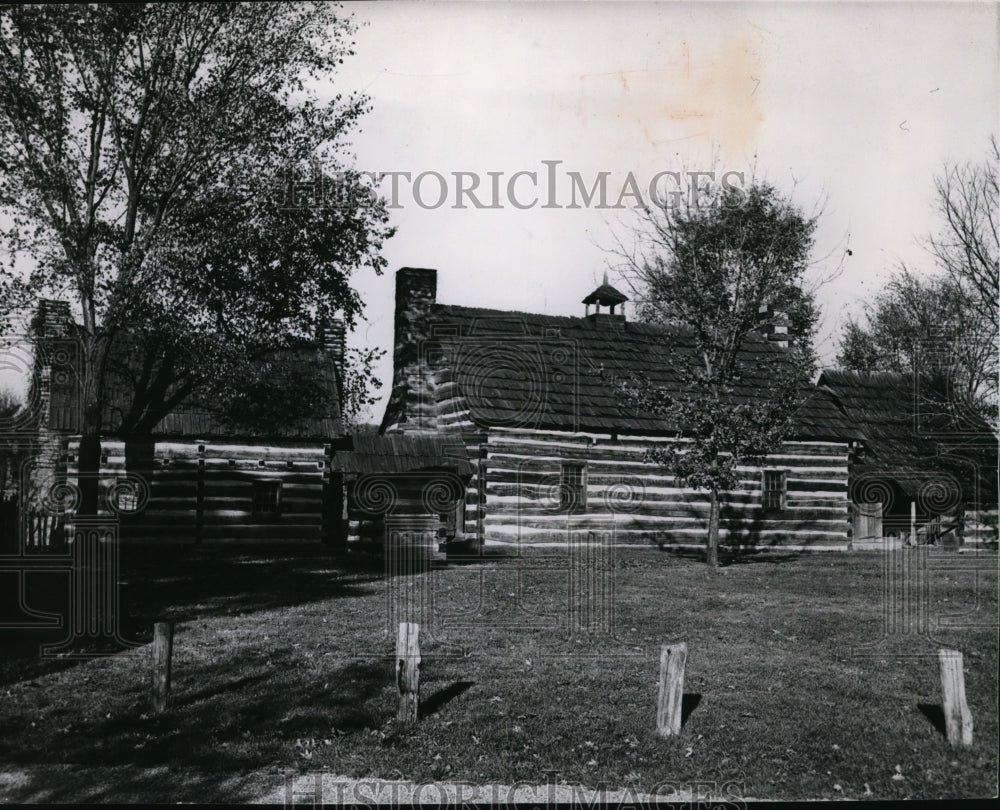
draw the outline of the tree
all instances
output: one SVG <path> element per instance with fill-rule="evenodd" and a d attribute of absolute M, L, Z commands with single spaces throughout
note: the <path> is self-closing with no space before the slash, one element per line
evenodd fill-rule
<path fill-rule="evenodd" d="M 384 205 L 344 164 L 345 136 L 368 107 L 363 95 L 320 100 L 315 85 L 327 81 L 350 50 L 353 24 L 328 3 L 192 4 L 3 7 L 0 16 L 0 209 L 11 221 L 0 237 L 11 257 L 29 255 L 34 261 L 26 273 L 13 260 L 0 279 L 0 297 L 9 312 L 42 296 L 71 296 L 80 325 L 83 428 L 79 454 L 82 514 L 96 511 L 100 432 L 111 378 L 127 371 L 114 365 L 127 355 L 132 398 L 120 430 L 131 436 L 147 434 L 178 403 L 198 390 L 231 391 L 256 361 L 313 333 L 318 319 L 339 309 L 350 328 L 363 308 L 349 273 L 360 265 L 382 272 L 381 244 L 392 232 Z M 297 204 L 286 197 L 288 173 L 323 161 L 323 179 L 343 191 L 334 204 Z M 288 402 L 307 403 L 309 398 L 291 395 Z"/>
<path fill-rule="evenodd" d="M 626 259 L 622 270 L 637 298 L 640 319 L 670 325 L 687 335 L 688 348 L 673 351 L 675 380 L 665 386 L 635 375 L 616 378 L 616 390 L 629 406 L 661 417 L 676 428 L 677 442 L 648 448 L 646 460 L 669 468 L 681 484 L 709 492 L 710 506 L 706 556 L 709 565 L 718 565 L 718 540 L 721 503 L 740 480 L 737 467 L 757 461 L 780 445 L 816 364 L 811 345 L 817 317 L 812 294 L 803 287 L 817 216 L 807 217 L 771 185 L 756 182 L 746 189 L 720 187 L 679 205 L 647 211 L 636 233 L 638 246 L 634 251 L 618 251 Z M 749 350 L 763 339 L 762 334 L 787 321 L 793 340 L 787 350 L 777 353 L 767 369 L 768 397 L 757 390 L 748 396 L 740 389 L 760 374 Z"/>
<path fill-rule="evenodd" d="M 17 483 L 17 473 L 23 460 L 24 450 L 17 441 L 10 442 L 5 434 L 8 426 L 23 407 L 23 398 L 11 388 L 3 386 L 0 390 L 0 499 L 5 495 L 8 486 Z M 4 508 L 0 503 L 0 509 Z"/>
<path fill-rule="evenodd" d="M 865 303 L 862 319 L 848 318 L 840 338 L 838 363 L 854 370 L 911 372 L 946 377 L 954 408 L 971 408 L 993 423 L 997 424 L 1000 323 L 997 310 L 1000 299 L 1000 243 L 998 239 L 998 199 L 997 172 L 1000 168 L 998 141 L 993 137 L 987 161 L 948 166 L 934 182 L 943 228 L 925 244 L 937 267 L 937 273 L 920 275 L 914 268 L 901 265 L 873 301 Z"/>

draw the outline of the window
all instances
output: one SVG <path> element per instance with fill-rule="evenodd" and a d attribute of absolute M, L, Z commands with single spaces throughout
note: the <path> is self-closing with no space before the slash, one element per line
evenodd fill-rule
<path fill-rule="evenodd" d="M 784 471 L 778 470 L 763 470 L 763 477 L 762 504 L 764 509 L 779 510 L 784 508 L 785 504 L 786 477 Z"/>
<path fill-rule="evenodd" d="M 280 512 L 281 498 L 281 481 L 259 481 L 254 483 L 253 502 L 253 515 L 258 516 L 278 516 Z"/>
<path fill-rule="evenodd" d="M 583 510 L 586 505 L 586 468 L 584 463 L 563 463 L 561 469 L 560 492 L 560 510 L 574 512 Z"/>
<path fill-rule="evenodd" d="M 138 498 L 134 482 L 123 479 L 119 479 L 116 489 L 116 503 L 117 511 L 121 513 L 131 513 L 137 511 L 138 507 Z"/>

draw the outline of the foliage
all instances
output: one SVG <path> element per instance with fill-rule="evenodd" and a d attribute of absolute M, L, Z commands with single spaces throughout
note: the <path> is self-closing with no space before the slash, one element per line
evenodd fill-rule
<path fill-rule="evenodd" d="M 619 396 L 632 407 L 660 416 L 677 426 L 679 443 L 649 448 L 647 460 L 669 467 L 682 484 L 706 490 L 711 493 L 708 551 L 710 564 L 716 561 L 720 495 L 738 485 L 737 467 L 758 460 L 779 445 L 815 366 L 812 341 L 817 315 L 812 295 L 801 285 L 808 266 L 817 217 L 807 217 L 772 186 L 756 182 L 748 190 L 721 187 L 686 205 L 648 212 L 638 233 L 640 248 L 625 256 L 624 274 L 638 298 L 638 315 L 645 320 L 671 324 L 690 334 L 695 352 L 673 351 L 676 383 L 660 387 L 634 374 L 615 381 Z M 765 332 L 786 323 L 794 338 L 786 351 L 774 355 L 767 370 L 769 398 L 760 398 L 758 386 L 749 398 L 739 391 L 761 373 L 760 358 L 744 351 Z"/>
<path fill-rule="evenodd" d="M 72 297 L 81 326 L 84 426 L 81 465 L 92 461 L 114 359 L 141 350 L 142 358 L 128 373 L 134 407 L 124 418 L 122 431 L 145 433 L 192 391 L 221 378 L 238 387 L 246 362 L 313 333 L 318 312 L 341 310 L 348 327 L 354 324 L 363 304 L 350 284 L 350 273 L 360 265 L 382 272 L 381 243 L 392 234 L 384 204 L 362 186 L 356 172 L 344 167 L 345 136 L 368 107 L 364 96 L 321 98 L 316 89 L 350 53 L 352 23 L 329 3 L 193 4 L 167 4 L 4 7 L 0 13 L 0 207 L 13 223 L 0 237 L 10 256 L 34 259 L 27 271 L 13 261 L 0 278 L 0 297 L 12 308 L 43 296 Z M 334 204 L 297 204 L 289 173 L 320 161 L 346 191 Z"/>
<path fill-rule="evenodd" d="M 367 414 L 367 409 L 377 403 L 378 397 L 374 392 L 381 388 L 382 382 L 374 373 L 375 364 L 386 354 L 385 350 L 370 347 L 363 349 L 347 349 L 347 368 L 352 371 L 345 375 L 345 383 L 342 390 L 343 414 L 345 425 L 353 430 Z"/>
<path fill-rule="evenodd" d="M 9 387 L 0 388 L 0 418 L 7 418 L 16 414 L 23 404 L 22 397 Z"/>
<path fill-rule="evenodd" d="M 1000 165 L 997 140 L 993 138 L 987 161 L 950 166 L 934 181 L 943 230 L 929 239 L 926 246 L 938 269 L 933 275 L 921 274 L 903 264 L 871 302 L 865 302 L 861 319 L 848 317 L 840 339 L 838 363 L 854 370 L 916 372 L 947 376 L 956 406 L 970 406 L 996 425 L 998 400 L 998 320 L 997 303 L 1000 299 L 997 172 Z"/>

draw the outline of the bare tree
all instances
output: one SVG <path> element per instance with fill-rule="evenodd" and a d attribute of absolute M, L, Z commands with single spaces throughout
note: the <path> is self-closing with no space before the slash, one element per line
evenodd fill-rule
<path fill-rule="evenodd" d="M 841 334 L 838 361 L 846 367 L 861 370 L 907 371 L 947 376 L 956 408 L 970 407 L 997 425 L 1000 324 L 997 317 L 1000 304 L 1000 242 L 998 238 L 998 171 L 1000 167 L 1000 147 L 994 136 L 984 162 L 949 165 L 935 181 L 938 208 L 942 221 L 942 231 L 928 239 L 926 245 L 940 272 L 928 276 L 903 263 L 882 291 L 865 305 L 862 319 L 849 318 Z"/>

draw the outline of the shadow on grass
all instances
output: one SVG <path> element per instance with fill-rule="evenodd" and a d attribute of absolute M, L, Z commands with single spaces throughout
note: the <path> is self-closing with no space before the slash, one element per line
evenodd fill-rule
<path fill-rule="evenodd" d="M 681 718 L 681 723 L 682 727 L 686 724 L 689 717 L 699 705 L 702 700 L 702 693 L 684 693 L 682 697 Z"/>
<path fill-rule="evenodd" d="M 937 704 L 921 703 L 917 705 L 918 710 L 929 720 L 934 727 L 943 737 L 947 738 L 947 731 L 945 718 L 943 708 Z"/>
<path fill-rule="evenodd" d="M 173 705 L 161 715 L 151 711 L 147 682 L 123 682 L 121 692 L 68 696 L 55 721 L 28 734 L 11 727 L 0 728 L 0 760 L 8 777 L 0 786 L 0 796 L 13 801 L 59 802 L 118 802 L 147 801 L 151 795 L 167 802 L 227 803 L 248 801 L 276 786 L 281 771 L 308 766 L 308 749 L 331 744 L 340 736 L 384 725 L 392 710 L 383 696 L 392 671 L 384 664 L 355 662 L 311 675 L 287 662 L 265 663 L 248 656 L 192 667 L 173 683 Z M 186 684 L 205 684 L 202 688 L 187 693 Z M 267 764 L 264 775 L 252 775 Z"/>
<path fill-rule="evenodd" d="M 121 693 L 97 696 L 96 704 L 81 710 L 83 697 L 74 697 L 61 715 L 68 722 L 64 727 L 40 729 L 32 735 L 0 731 L 0 762 L 27 765 L 77 765 L 81 766 L 130 765 L 148 768 L 164 766 L 202 771 L 235 771 L 255 769 L 264 761 L 296 767 L 300 739 L 319 740 L 383 725 L 392 709 L 381 697 L 391 681 L 391 668 L 382 663 L 354 662 L 330 671 L 307 675 L 300 667 L 278 667 L 247 658 L 191 668 L 173 685 L 172 706 L 163 713 L 152 712 L 147 682 L 123 684 Z M 202 689 L 185 693 L 185 683 L 206 683 Z"/>
<path fill-rule="evenodd" d="M 242 614 L 301 605 L 330 599 L 362 597 L 372 594 L 385 579 L 384 563 L 343 554 L 334 555 L 329 547 L 316 543 L 290 543 L 239 547 L 216 545 L 178 547 L 121 545 L 118 582 L 120 613 L 117 623 L 121 637 L 139 645 L 151 640 L 153 622 L 164 620 L 181 622 L 209 617 Z M 0 684 L 13 683 L 75 666 L 80 660 L 40 658 L 40 647 L 61 642 L 69 636 L 66 627 L 0 629 L 0 641 L 6 654 L 0 665 Z M 31 609 L 67 617 L 71 582 L 67 571 L 31 574 L 23 601 Z M 80 639 L 71 644 L 73 652 L 113 651 L 113 644 Z M 6 608 L 0 621 L 9 621 Z"/>
<path fill-rule="evenodd" d="M 141 769 L 134 766 L 110 764 L 99 769 L 89 766 L 72 765 L 22 769 L 15 767 L 5 767 L 4 783 L 0 785 L 0 801 L 21 804 L 119 804 L 123 806 L 148 803 L 241 804 L 253 801 L 266 791 L 280 784 L 276 776 L 273 786 L 251 776 L 214 771 L 200 772 L 187 768 L 182 770 L 164 767 Z"/>
<path fill-rule="evenodd" d="M 779 547 L 769 548 L 763 547 L 737 549 L 735 550 L 719 549 L 719 567 L 757 563 L 767 563 L 771 564 L 795 561 L 801 557 L 801 553 L 783 550 Z M 679 548 L 667 543 L 658 544 L 659 551 L 675 558 L 705 563 L 705 549 Z"/>
<path fill-rule="evenodd" d="M 436 692 L 421 702 L 419 707 L 418 714 L 421 719 L 428 717 L 434 714 L 450 701 L 462 694 L 476 684 L 472 681 L 458 681 Z"/>

